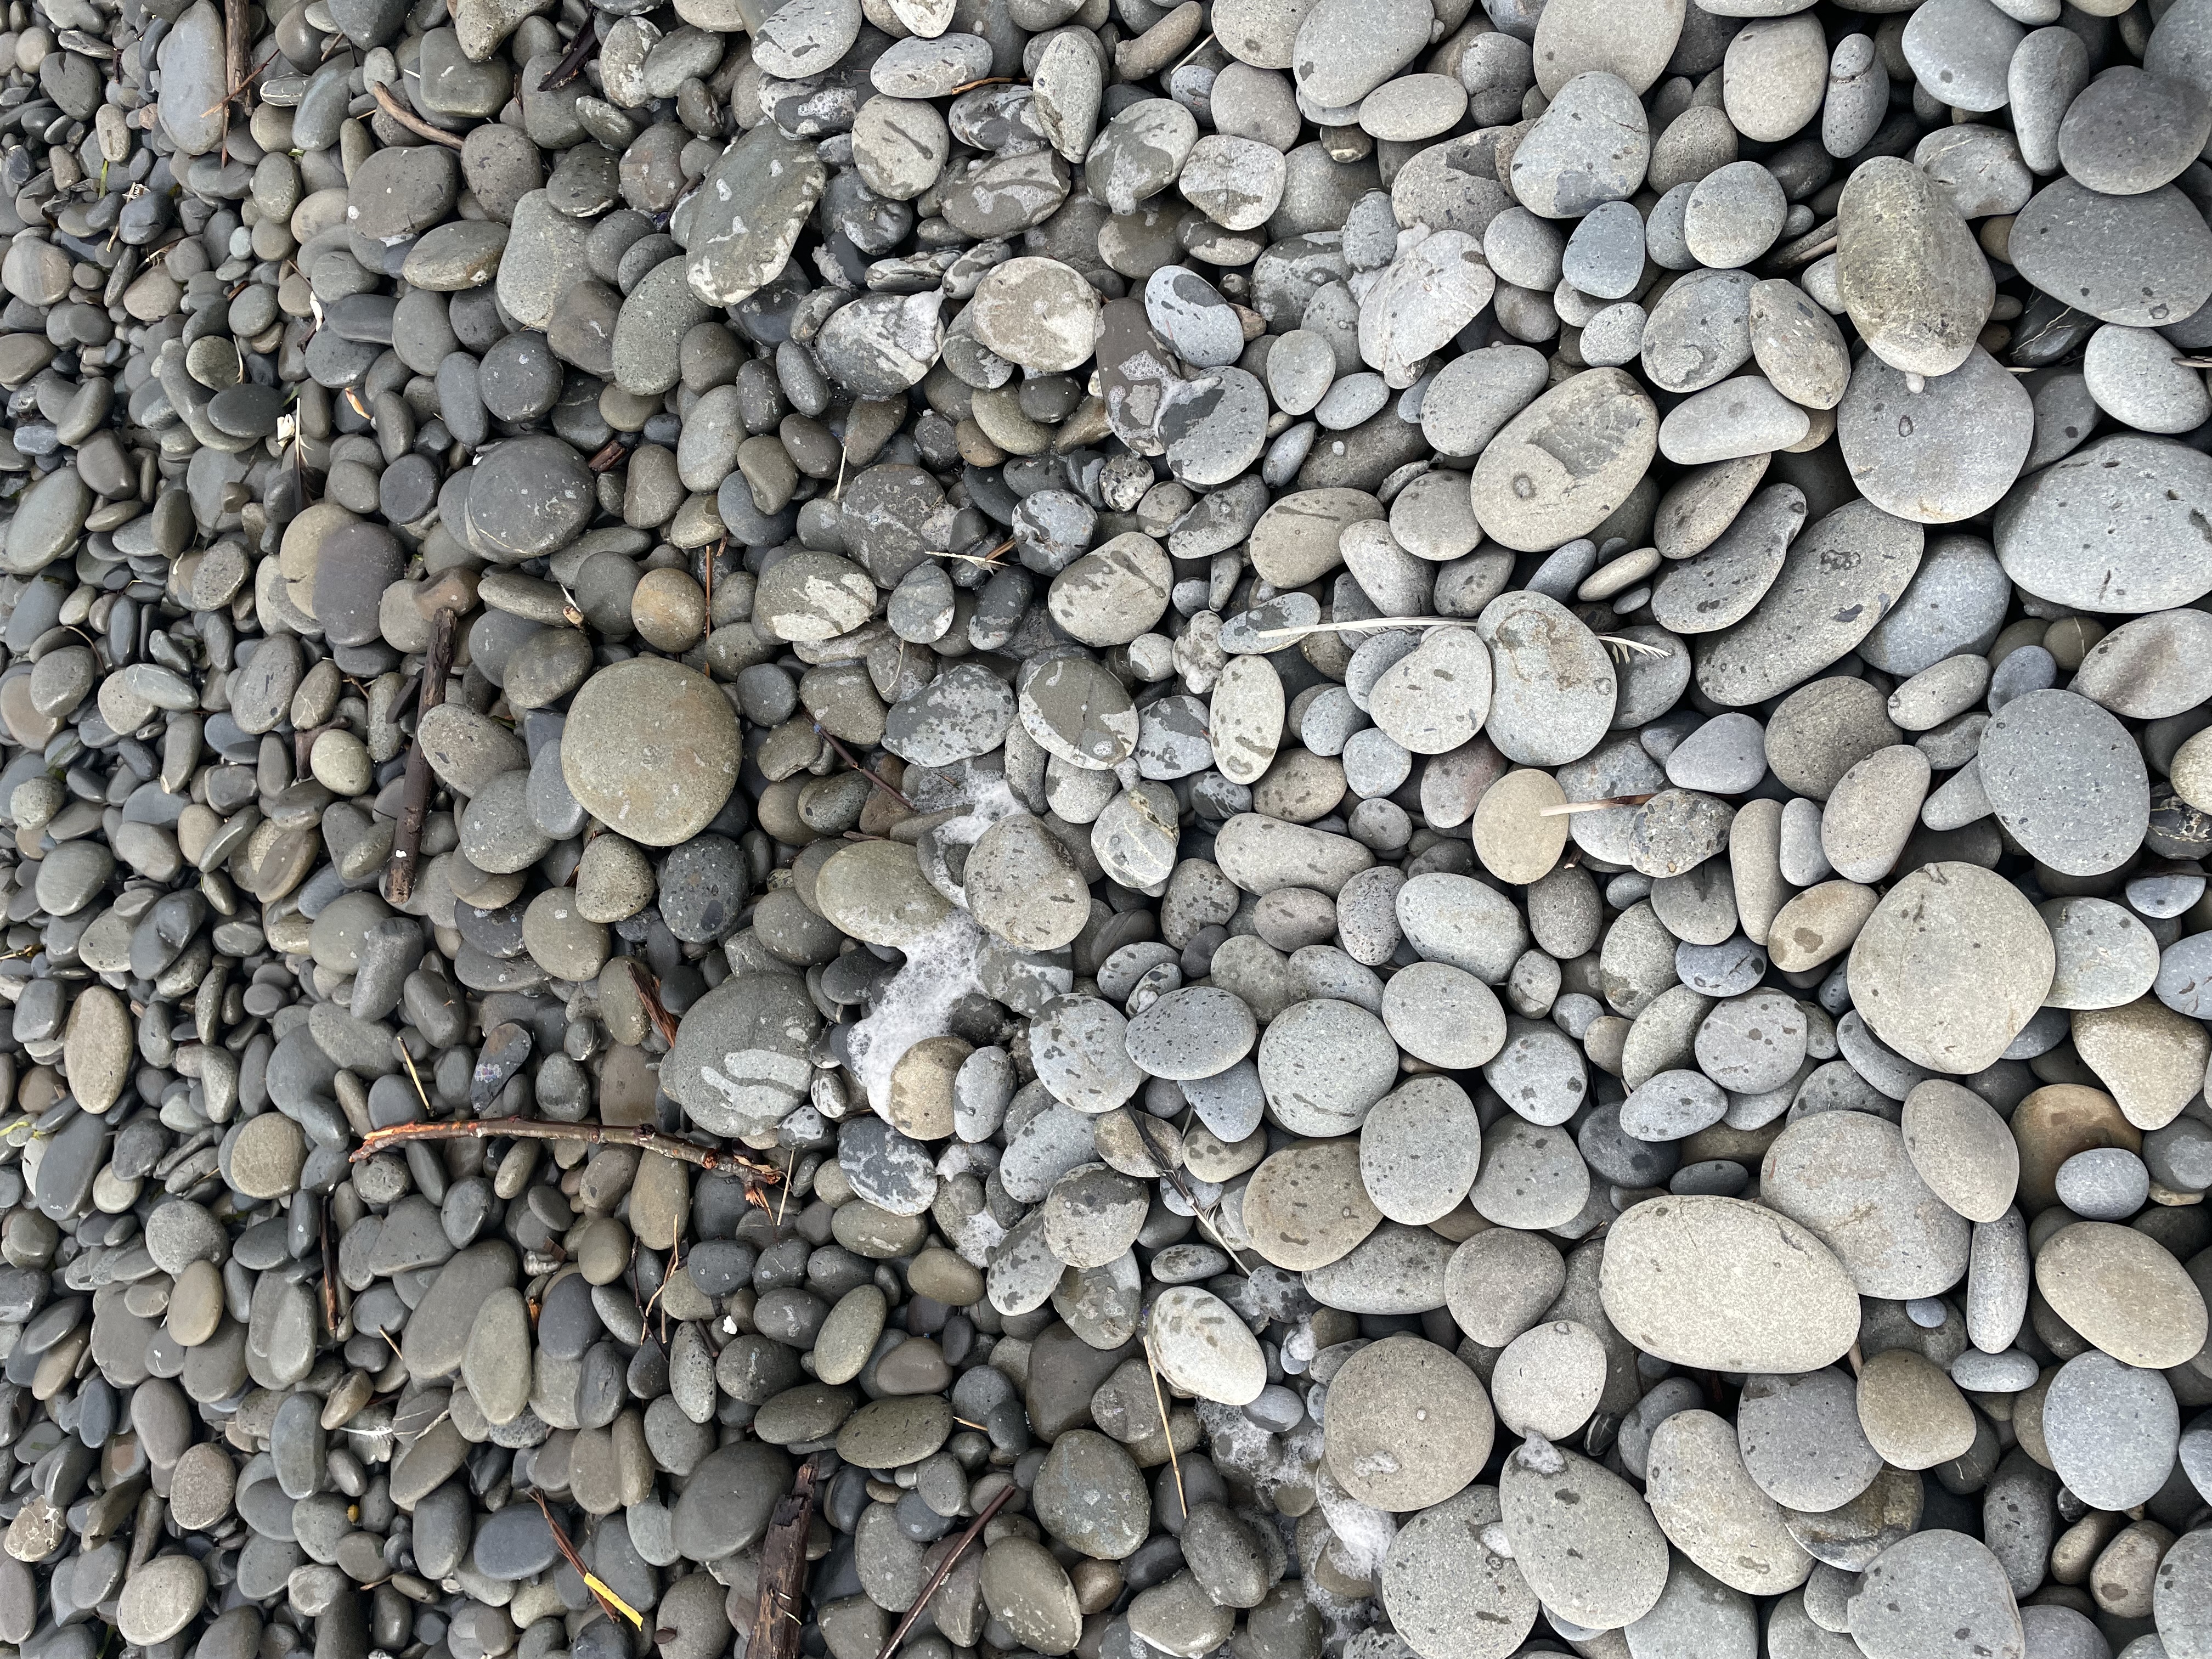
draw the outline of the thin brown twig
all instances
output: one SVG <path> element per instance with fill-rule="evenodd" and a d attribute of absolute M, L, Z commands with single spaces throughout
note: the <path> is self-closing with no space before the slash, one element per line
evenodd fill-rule
<path fill-rule="evenodd" d="M 816 720 L 812 722 L 813 730 L 833 747 L 836 752 L 872 785 L 910 811 L 915 811 L 912 802 L 873 770 L 860 762 L 846 745 Z"/>
<path fill-rule="evenodd" d="M 1153 1164 L 1159 1168 L 1190 1207 L 1194 1218 L 1224 1249 L 1239 1272 L 1249 1276 L 1251 1270 L 1243 1263 L 1235 1249 L 1206 1214 L 1181 1170 L 1169 1161 L 1144 1120 L 1147 1115 L 1125 1104 L 1115 1109 L 1127 1115 Z"/>
<path fill-rule="evenodd" d="M 939 1589 L 942 1588 L 963 1555 L 981 1533 L 989 1520 L 1009 1501 L 1018 1489 L 1011 1480 L 990 1500 L 939 1563 L 879 1650 L 877 1659 L 890 1659 Z"/>
<path fill-rule="evenodd" d="M 338 1291 L 338 1266 L 330 1224 L 329 1205 L 318 1206 L 319 1246 L 323 1270 L 321 1296 L 327 1331 L 335 1337 L 340 1321 L 341 1314 Z"/>
<path fill-rule="evenodd" d="M 994 76 L 970 81 L 956 86 L 951 89 L 949 95 L 957 95 L 986 86 L 995 84 L 1026 84 L 1018 81 L 1018 77 L 1008 76 Z"/>
<path fill-rule="evenodd" d="M 508 1118 L 397 1124 L 369 1132 L 349 1159 L 357 1164 L 400 1142 L 506 1138 L 627 1146 L 653 1152 L 712 1172 L 734 1174 L 746 1182 L 749 1198 L 762 1203 L 754 1188 L 776 1184 L 783 1179 L 782 1171 L 737 1153 L 702 1147 L 650 1127 L 608 1126 L 596 1123 L 561 1123 L 527 1119 Z"/>
<path fill-rule="evenodd" d="M 371 91 L 382 111 L 398 125 L 426 139 L 459 151 L 464 148 L 464 141 L 458 136 L 434 126 L 403 106 L 382 83 L 372 83 Z"/>
<path fill-rule="evenodd" d="M 532 1495 L 543 1514 L 556 1548 L 570 1568 L 574 1571 L 611 1622 L 626 1616 L 634 1626 L 641 1627 L 641 1617 L 612 1593 L 586 1565 L 573 1546 L 564 1527 L 555 1517 L 542 1492 L 533 1491 Z"/>

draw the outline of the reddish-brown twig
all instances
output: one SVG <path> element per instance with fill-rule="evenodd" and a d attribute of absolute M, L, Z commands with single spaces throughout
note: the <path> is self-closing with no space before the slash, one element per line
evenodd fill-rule
<path fill-rule="evenodd" d="M 942 1588 L 963 1554 L 981 1533 L 989 1520 L 1013 1495 L 1017 1488 L 1010 1480 L 981 1510 L 940 1562 L 880 1650 L 877 1659 L 890 1659 L 939 1589 Z"/>
<path fill-rule="evenodd" d="M 460 137 L 441 129 L 426 121 L 400 103 L 382 83 L 372 84 L 371 90 L 382 112 L 398 125 L 428 140 L 457 150 L 463 149 L 464 142 Z"/>
<path fill-rule="evenodd" d="M 564 1528 L 554 1516 L 542 1492 L 534 1490 L 532 1493 L 543 1514 L 557 1551 L 579 1577 L 611 1621 L 626 1617 L 634 1626 L 642 1628 L 642 1616 L 621 1599 L 586 1566 L 571 1542 Z"/>
<path fill-rule="evenodd" d="M 778 1183 L 784 1178 L 781 1170 L 734 1152 L 704 1148 L 650 1127 L 608 1126 L 596 1123 L 560 1123 L 526 1119 L 507 1118 L 398 1124 L 370 1132 L 349 1157 L 356 1164 L 406 1142 L 472 1139 L 510 1138 L 628 1146 L 653 1152 L 712 1172 L 735 1175 L 745 1183 L 749 1200 L 766 1206 L 758 1189 Z"/>
<path fill-rule="evenodd" d="M 813 730 L 826 741 L 846 763 L 876 787 L 910 811 L 915 810 L 910 800 L 873 770 L 860 762 L 847 746 L 817 721 L 812 722 Z"/>

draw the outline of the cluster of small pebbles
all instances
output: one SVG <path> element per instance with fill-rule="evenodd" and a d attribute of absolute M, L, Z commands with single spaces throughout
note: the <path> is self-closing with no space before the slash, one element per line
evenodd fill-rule
<path fill-rule="evenodd" d="M 8 0 L 0 28 L 0 1659 L 2212 1659 L 2212 0 Z"/>

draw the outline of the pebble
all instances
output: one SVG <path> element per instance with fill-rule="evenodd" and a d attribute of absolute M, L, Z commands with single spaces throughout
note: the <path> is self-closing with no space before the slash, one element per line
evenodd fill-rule
<path fill-rule="evenodd" d="M 0 805 L 12 1133 L 0 1138 L 0 1340 L 16 1401 L 0 1642 L 74 1658 L 102 1619 L 149 1652 L 609 1656 L 555 1532 L 676 1659 L 709 1659 L 752 1614 L 778 1505 L 812 1458 L 821 1570 L 792 1588 L 799 1647 L 868 1654 L 1007 1483 L 1027 1496 L 966 1546 L 911 1647 L 1267 1659 L 1504 1659 L 1532 1644 L 1620 1654 L 1946 1656 L 2187 1652 L 2204 1623 L 2203 1393 L 2203 879 L 2206 465 L 2203 6 L 1955 0 L 1837 21 L 1784 0 L 1127 3 L 697 0 L 546 10 L 515 0 L 104 9 L 34 0 L 9 19 L 0 557 Z M 581 1139 L 441 1133 L 519 1117 Z"/>

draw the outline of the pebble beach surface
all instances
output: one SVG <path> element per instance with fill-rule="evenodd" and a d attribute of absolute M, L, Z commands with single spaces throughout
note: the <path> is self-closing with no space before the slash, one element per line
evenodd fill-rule
<path fill-rule="evenodd" d="M 9 0 L 0 26 L 0 1659 L 2212 1659 L 2212 0 Z"/>

